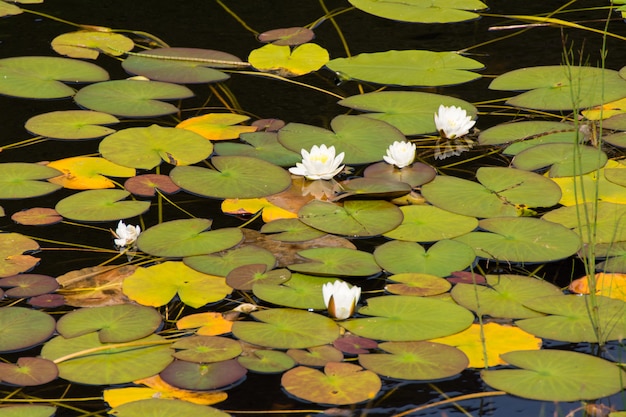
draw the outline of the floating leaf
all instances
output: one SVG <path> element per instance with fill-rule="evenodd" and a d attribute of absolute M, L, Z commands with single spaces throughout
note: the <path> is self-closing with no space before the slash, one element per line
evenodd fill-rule
<path fill-rule="evenodd" d="M 364 170 L 363 174 L 365 178 L 377 178 L 407 183 L 413 188 L 431 181 L 436 175 L 436 171 L 430 166 L 419 162 L 415 162 L 409 166 L 399 169 L 392 165 L 385 162 L 382 162 L 370 165 Z"/>
<path fill-rule="evenodd" d="M 393 50 L 384 52 L 364 53 L 348 58 L 337 58 L 328 62 L 327 67 L 340 74 L 342 78 L 389 85 L 410 86 L 438 86 L 460 84 L 480 78 L 480 75 L 466 70 L 475 70 L 483 68 L 483 64 L 475 60 L 460 55 L 454 52 L 435 52 L 423 50 Z"/>
<path fill-rule="evenodd" d="M 270 269 L 276 265 L 276 258 L 270 251 L 261 247 L 253 245 L 248 245 L 239 247 L 220 253 L 206 255 L 185 257 L 183 260 L 185 264 L 196 270 L 209 274 L 221 276 L 226 276 L 236 268 L 244 265 L 259 264 L 263 264 Z"/>
<path fill-rule="evenodd" d="M 549 177 L 564 177 L 585 174 L 603 167 L 607 161 L 607 155 L 602 151 L 590 146 L 579 146 L 575 147 L 571 144 L 561 143 L 552 143 L 535 146 L 522 151 L 516 155 L 512 162 L 513 166 L 520 169 L 531 171 L 550 166 Z"/>
<path fill-rule="evenodd" d="M 62 159 L 48 163 L 47 167 L 57 169 L 63 175 L 48 180 L 52 183 L 60 185 L 65 188 L 72 189 L 87 190 L 92 189 L 115 188 L 116 186 L 114 182 L 104 176 L 121 177 L 131 177 L 135 175 L 135 169 L 119 165 L 106 159 L 98 157 L 83 157 L 81 156 Z"/>
<path fill-rule="evenodd" d="M 584 243 L 589 243 L 589 239 L 593 239 L 594 244 L 609 243 L 622 241 L 626 241 L 626 228 L 624 228 L 624 216 L 626 213 L 626 205 L 603 202 L 595 202 L 559 208 L 545 214 L 542 219 L 547 221 L 556 223 L 574 231 L 576 234 L 576 239 L 580 240 Z"/>
<path fill-rule="evenodd" d="M 109 114 L 86 110 L 67 110 L 65 111 L 55 111 L 34 116 L 26 121 L 25 126 L 27 130 L 35 135 L 40 135 L 55 139 L 69 140 L 98 138 L 115 132 L 115 130 L 102 125 L 106 125 L 119 123 L 119 119 Z"/>
<path fill-rule="evenodd" d="M 58 277 L 57 280 L 63 288 L 63 297 L 67 305 L 78 307 L 93 307 L 110 305 L 125 304 L 131 301 L 122 293 L 122 283 L 124 279 L 135 271 L 136 265 L 125 265 L 123 266 L 98 266 L 72 271 Z"/>
<path fill-rule="evenodd" d="M 323 346 L 312 347 L 305 350 L 299 349 L 288 349 L 287 354 L 295 360 L 296 360 L 299 365 L 318 367 L 322 367 L 331 362 L 343 362 L 344 356 L 342 352 L 334 347 L 327 345 L 321 345 Z"/>
<path fill-rule="evenodd" d="M 219 362 L 237 357 L 242 353 L 242 349 L 241 344 L 237 341 L 229 338 L 216 336 L 201 336 L 197 335 L 179 339 L 172 344 L 172 347 L 177 350 L 173 355 L 177 359 L 197 363 Z"/>
<path fill-rule="evenodd" d="M 313 30 L 303 27 L 291 27 L 289 28 L 283 28 L 266 31 L 257 36 L 258 40 L 262 42 L 270 42 L 275 45 L 299 45 L 312 40 L 315 36 Z"/>
<path fill-rule="evenodd" d="M 226 277 L 226 283 L 233 288 L 246 291 L 252 290 L 254 285 L 258 283 L 269 284 L 280 284 L 290 279 L 291 277 L 291 272 L 287 269 L 282 269 L 268 270 L 267 265 L 261 264 L 250 264 L 237 267 L 230 271 Z"/>
<path fill-rule="evenodd" d="M 213 147 L 211 143 L 198 134 L 185 130 L 152 125 L 148 127 L 130 128 L 119 131 L 107 137 L 100 143 L 99 150 L 103 157 L 117 164 L 129 167 L 147 169 L 151 169 L 159 165 L 163 160 L 173 165 L 190 165 L 205 159 L 212 153 Z"/>
<path fill-rule="evenodd" d="M 333 342 L 333 346 L 339 349 L 343 352 L 350 354 L 361 354 L 368 353 L 370 349 L 374 349 L 377 348 L 378 344 L 375 340 L 364 338 L 357 336 L 349 334 L 344 334 L 343 336 L 337 339 Z"/>
<path fill-rule="evenodd" d="M 436 0 L 425 3 L 418 1 L 410 1 L 410 2 L 395 0 L 380 2 L 373 0 L 350 0 L 350 3 L 357 8 L 371 14 L 388 19 L 407 22 L 426 23 L 448 23 L 476 19 L 480 17 L 477 13 L 471 11 L 487 9 L 487 5 L 477 0 L 466 0 L 450 2 L 443 0 Z"/>
<path fill-rule="evenodd" d="M 22 254 L 25 252 L 39 250 L 39 245 L 35 241 L 20 234 L 16 233 L 0 233 L 0 277 L 7 277 L 28 271 L 38 264 L 40 258 Z"/>
<path fill-rule="evenodd" d="M 626 203 L 626 188 L 614 180 L 621 175 L 615 172 L 626 172 L 622 171 L 626 166 L 614 160 L 608 160 L 605 166 L 597 170 L 584 175 L 578 175 L 570 177 L 566 177 L 552 178 L 553 181 L 558 184 L 562 191 L 562 196 L 558 203 L 567 206 L 571 206 L 585 202 L 596 202 L 594 201 L 617 203 L 621 204 Z"/>
<path fill-rule="evenodd" d="M 39 405 L 18 405 L 16 406 L 7 406 L 2 408 L 2 417 L 52 417 L 56 412 L 56 407 L 51 406 Z M 2 7 L 0 4 L 0 12 L 2 11 Z M 16 8 L 16 6 L 8 5 Z"/>
<path fill-rule="evenodd" d="M 626 374 L 613 363 L 597 357 L 582 353 L 558 350 L 520 351 L 507 352 L 502 355 L 502 359 L 509 363 L 523 369 L 485 370 L 481 372 L 482 379 L 489 385 L 499 390 L 503 390 L 521 397 L 544 401 L 568 401 L 591 400 L 611 395 L 620 391 L 625 387 L 624 382 Z"/>
<path fill-rule="evenodd" d="M 55 320 L 49 315 L 40 311 L 21 307 L 13 307 L 0 307 L 0 352 L 10 352 L 25 349 L 37 345 L 46 340 L 52 335 L 55 329 Z"/>
<path fill-rule="evenodd" d="M 48 360 L 34 357 L 20 357 L 15 365 L 4 362 L 0 363 L 0 380 L 1 382 L 19 386 L 33 386 L 42 385 L 56 379 L 58 375 L 58 368 L 54 363 Z"/>
<path fill-rule="evenodd" d="M 578 134 L 575 129 L 575 126 L 567 123 L 547 121 L 521 121 L 523 122 L 502 123 L 484 130 L 479 133 L 479 143 L 482 145 L 496 145 L 511 142 L 523 141 L 522 144 L 528 142 L 537 143 L 536 140 L 561 133 L 567 133 L 568 143 L 573 144 Z M 508 153 L 514 154 L 512 151 Z"/>
<path fill-rule="evenodd" d="M 144 197 L 151 197 L 156 195 L 158 191 L 165 194 L 172 194 L 177 192 L 181 189 L 172 182 L 170 176 L 159 174 L 144 174 L 132 177 L 125 181 L 124 188 L 136 195 Z"/>
<path fill-rule="evenodd" d="M 252 353 L 240 356 L 237 359 L 242 366 L 249 370 L 260 373 L 278 373 L 283 372 L 295 366 L 296 362 L 288 355 L 281 351 L 256 349 Z"/>
<path fill-rule="evenodd" d="M 190 118 L 182 121 L 176 127 L 194 132 L 202 136 L 206 139 L 213 140 L 220 140 L 237 139 L 239 135 L 245 133 L 254 132 L 258 129 L 253 126 L 249 126 L 239 125 L 243 122 L 249 120 L 248 116 L 231 113 L 210 113 L 204 115 Z"/>
<path fill-rule="evenodd" d="M 52 47 L 58 54 L 68 56 L 72 58 L 81 58 L 96 59 L 101 51 L 109 55 L 118 56 L 132 50 L 135 46 L 133 41 L 120 33 L 84 30 L 66 33 L 60 35 L 53 39 L 51 43 Z"/>
<path fill-rule="evenodd" d="M 399 207 L 403 214 L 403 222 L 396 228 L 384 234 L 385 237 L 398 240 L 418 242 L 427 242 L 453 238 L 472 231 L 478 226 L 478 221 L 476 218 L 452 213 L 434 206 L 424 205 L 413 205 L 409 206 Z"/>
<path fill-rule="evenodd" d="M 277 219 L 282 219 L 297 218 L 297 214 L 281 208 L 271 203 L 266 198 L 259 198 L 255 199 L 226 199 L 221 203 L 221 208 L 224 213 L 233 214 L 255 214 L 262 210 L 262 218 L 264 222 L 271 222 Z"/>
<path fill-rule="evenodd" d="M 167 304 L 177 293 L 182 302 L 194 308 L 198 308 L 207 304 L 221 300 L 231 293 L 232 289 L 225 282 L 225 278 L 206 274 L 193 270 L 181 262 L 169 261 L 144 268 L 140 267 L 130 276 L 125 279 L 123 285 L 123 291 L 130 298 L 140 304 L 157 307 Z"/>
<path fill-rule="evenodd" d="M 597 273 L 592 280 L 595 290 L 595 294 L 624 301 L 626 301 L 626 275 L 617 273 Z M 590 280 L 588 276 L 584 276 L 571 282 L 568 288 L 572 291 L 581 294 L 590 294 Z M 0 279 L 0 286 L 2 282 Z"/>
<path fill-rule="evenodd" d="M 308 309 L 325 310 L 326 308 L 322 294 L 322 286 L 327 283 L 334 282 L 336 278 L 321 278 L 297 273 L 293 273 L 288 281 L 281 283 L 267 283 L 261 282 L 253 284 L 253 288 L 254 295 L 260 299 L 277 305 L 295 308 Z"/>
<path fill-rule="evenodd" d="M 256 132 L 252 133 L 244 133 L 240 135 L 240 140 L 247 143 L 219 142 L 215 144 L 215 151 L 217 155 L 232 156 L 248 156 L 258 158 L 274 164 L 285 167 L 294 166 L 297 162 L 301 162 L 302 158 L 299 152 L 294 152 L 284 147 L 278 140 L 278 134 L 275 132 Z"/>
<path fill-rule="evenodd" d="M 353 404 L 373 399 L 382 387 L 381 379 L 373 372 L 365 370 L 359 366 L 347 363 L 330 362 L 324 367 L 324 372 L 314 369 L 302 366 L 291 369 L 282 376 L 281 385 L 290 394 L 310 402 L 338 405 Z"/>
<path fill-rule="evenodd" d="M 360 308 L 357 313 L 372 317 L 352 319 L 341 322 L 342 327 L 356 335 L 372 339 L 392 341 L 417 341 L 446 336 L 463 330 L 470 326 L 474 319 L 473 314 L 464 308 L 452 303 L 431 298 L 403 296 L 381 296 L 367 299 L 367 306 Z"/>
<path fill-rule="evenodd" d="M 450 289 L 451 285 L 448 280 L 432 275 L 420 273 L 402 273 L 388 277 L 389 280 L 397 283 L 386 284 L 385 290 L 393 294 L 401 295 L 420 296 L 431 296 L 441 294 L 446 292 Z"/>
<path fill-rule="evenodd" d="M 176 360 L 172 363 L 160 373 L 160 377 L 169 384 L 179 388 L 197 391 L 217 389 L 231 385 L 243 378 L 247 372 L 245 368 L 241 366 L 237 360 L 229 360 L 211 363 L 193 363 L 180 360 Z"/>
<path fill-rule="evenodd" d="M 215 312 L 209 312 L 207 313 L 201 313 L 193 314 L 180 318 L 176 323 L 177 329 L 185 329 L 198 328 L 195 334 L 206 336 L 212 336 L 231 332 L 233 322 L 224 318 L 223 314 Z"/>
<path fill-rule="evenodd" d="M 109 411 L 109 413 L 118 417 L 138 417 L 142 416 L 161 417 L 167 417 L 175 415 L 184 416 L 184 415 L 198 417 L 228 417 L 230 415 L 217 409 L 204 405 L 194 404 L 186 400 L 149 398 L 120 405 Z"/>
<path fill-rule="evenodd" d="M 21 274 L 0 279 L 0 287 L 11 288 L 5 291 L 5 296 L 13 298 L 25 298 L 53 292 L 58 288 L 59 284 L 55 279 L 47 275 L 33 274 Z"/>
<path fill-rule="evenodd" d="M 460 350 L 454 347 L 428 341 L 412 341 L 408 342 L 385 342 L 378 345 L 379 349 L 389 353 L 359 354 L 359 362 L 364 368 L 373 371 L 382 376 L 398 379 L 409 380 L 429 380 L 446 378 L 458 374 L 466 368 L 469 362 L 467 356 Z"/>
<path fill-rule="evenodd" d="M 0 199 L 18 199 L 36 197 L 52 193 L 60 188 L 58 185 L 43 181 L 38 181 L 52 178 L 61 174 L 61 172 L 53 168 L 38 164 L 17 162 L 10 163 L 0 163 Z"/>
<path fill-rule="evenodd" d="M 318 238 L 325 236 L 326 233 L 309 226 L 297 219 L 278 219 L 265 224 L 261 228 L 261 232 L 271 234 L 270 238 L 278 241 L 289 242 L 300 242 Z"/>
<path fill-rule="evenodd" d="M 306 262 L 289 265 L 289 269 L 293 271 L 318 275 L 331 276 L 367 276 L 374 275 L 382 271 L 371 253 L 345 248 L 313 248 L 300 251 L 298 255 L 305 258 Z"/>
<path fill-rule="evenodd" d="M 91 190 L 83 191 L 60 200 L 55 207 L 55 210 L 64 217 L 74 220 L 81 221 L 114 221 L 128 218 L 140 215 L 149 209 L 150 202 L 144 201 L 121 201 L 131 194 L 125 190 L 115 189 L 113 190 Z"/>
<path fill-rule="evenodd" d="M 300 76 L 318 70 L 329 61 L 329 55 L 327 50 L 316 44 L 312 43 L 306 43 L 296 47 L 292 51 L 289 46 L 282 46 L 275 44 L 267 44 L 260 48 L 253 50 L 249 55 L 248 60 L 257 70 L 265 72 L 276 72 L 280 75 L 286 77 Z"/>

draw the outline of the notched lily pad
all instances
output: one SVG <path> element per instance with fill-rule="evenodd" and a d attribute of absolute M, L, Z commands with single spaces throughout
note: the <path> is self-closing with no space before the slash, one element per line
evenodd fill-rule
<path fill-rule="evenodd" d="M 0 381 L 6 383 L 18 386 L 33 386 L 42 385 L 56 379 L 58 375 L 58 369 L 54 362 L 45 359 L 34 357 L 19 357 L 16 364 L 4 363 L 0 363 Z"/>
<path fill-rule="evenodd" d="M 46 275 L 34 274 L 21 274 L 0 279 L 0 287 L 9 289 L 5 291 L 5 296 L 13 298 L 26 298 L 53 292 L 59 287 L 58 282 L 52 277 Z"/>
<path fill-rule="evenodd" d="M 239 381 L 246 375 L 247 371 L 236 359 L 222 361 L 211 363 L 194 363 L 180 360 L 176 360 L 172 363 L 160 373 L 161 378 L 167 383 L 176 387 L 188 390 L 201 391 L 212 390 L 227 387 Z"/>
<path fill-rule="evenodd" d="M 26 225 L 49 225 L 61 222 L 63 218 L 56 210 L 48 208 L 42 208 L 39 207 L 35 208 L 27 209 L 14 213 L 10 219 L 19 224 Z"/>
<path fill-rule="evenodd" d="M 142 214 L 148 210 L 150 206 L 150 202 L 144 201 L 121 201 L 130 195 L 128 191 L 117 189 L 105 189 L 103 190 L 91 190 L 83 191 L 60 200 L 55 206 L 55 210 L 64 217 L 70 219 L 80 221 L 115 221 L 132 217 Z"/>
<path fill-rule="evenodd" d="M 170 176 L 159 174 L 144 174 L 132 177 L 125 181 L 124 188 L 134 194 L 144 197 L 151 197 L 157 195 L 157 190 L 165 194 L 172 194 L 178 192 L 181 188 L 172 182 Z"/>
<path fill-rule="evenodd" d="M 345 248 L 313 248 L 304 250 L 298 252 L 298 255 L 305 259 L 305 262 L 292 264 L 287 267 L 293 271 L 318 275 L 329 276 L 369 276 L 381 272 L 381 269 L 376 262 L 372 254 L 357 250 Z"/>
<path fill-rule="evenodd" d="M 36 197 L 51 193 L 61 188 L 59 185 L 43 181 L 39 181 L 56 177 L 62 174 L 59 170 L 43 165 L 31 163 L 15 162 L 9 163 L 0 163 L 0 199 L 18 199 Z"/>
<path fill-rule="evenodd" d="M 32 117 L 26 121 L 25 126 L 27 130 L 35 135 L 40 135 L 55 139 L 70 140 L 89 139 L 100 138 L 116 131 L 103 125 L 107 125 L 119 123 L 119 121 L 116 117 L 106 113 L 84 110 L 68 110 L 66 111 L 56 111 L 42 114 Z"/>
<path fill-rule="evenodd" d="M 48 339 L 54 332 L 56 322 L 51 316 L 43 312 L 22 307 L 14 307 L 0 307 L 0 352 L 10 352 L 25 349 L 38 344 Z"/>
<path fill-rule="evenodd" d="M 200 336 L 196 335 L 180 339 L 173 343 L 172 347 L 177 350 L 173 355 L 175 358 L 189 362 L 200 363 L 218 362 L 234 358 L 242 353 L 242 348 L 239 342 L 229 338 L 216 336 Z"/>

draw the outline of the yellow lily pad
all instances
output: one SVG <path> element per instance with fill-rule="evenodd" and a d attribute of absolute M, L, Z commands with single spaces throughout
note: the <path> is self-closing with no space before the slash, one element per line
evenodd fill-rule
<path fill-rule="evenodd" d="M 176 127 L 192 131 L 201 135 L 207 139 L 212 140 L 224 140 L 237 139 L 241 133 L 255 132 L 258 127 L 252 126 L 239 125 L 250 118 L 243 115 L 228 113 L 211 113 L 204 115 L 187 119 L 179 123 Z"/>
<path fill-rule="evenodd" d="M 186 316 L 177 321 L 176 325 L 179 330 L 197 328 L 196 335 L 211 336 L 223 334 L 231 332 L 233 322 L 225 318 L 222 313 L 214 312 L 208 312 L 206 313 L 199 313 Z"/>
<path fill-rule="evenodd" d="M 80 31 L 62 34 L 53 39 L 52 43 L 52 47 L 57 53 L 74 58 L 81 58 L 96 59 L 101 51 L 109 55 L 118 56 L 134 48 L 134 42 L 129 38 L 119 33 L 82 30 Z"/>
<path fill-rule="evenodd" d="M 254 214 L 262 210 L 262 218 L 265 223 L 280 219 L 298 218 L 297 213 L 292 212 L 277 206 L 271 203 L 265 198 L 255 198 L 253 199 L 225 199 L 222 203 L 221 208 L 224 213 L 233 214 Z"/>
<path fill-rule="evenodd" d="M 254 50 L 250 53 L 248 60 L 257 70 L 265 72 L 276 72 L 280 75 L 285 77 L 303 75 L 318 70 L 329 61 L 329 55 L 327 50 L 314 43 L 305 43 L 291 50 L 289 46 L 280 46 L 273 44 L 268 44 L 260 48 Z"/>
<path fill-rule="evenodd" d="M 115 183 L 103 175 L 126 178 L 134 176 L 136 172 L 134 168 L 130 168 L 119 165 L 102 158 L 96 157 L 85 157 L 79 156 L 52 161 L 47 166 L 61 171 L 64 175 L 47 180 L 69 189 L 77 189 L 84 190 L 114 188 Z"/>
<path fill-rule="evenodd" d="M 595 276 L 595 294 L 621 300 L 626 302 L 626 274 L 616 273 L 597 273 Z M 575 293 L 584 294 L 590 294 L 589 280 L 588 275 L 571 282 L 569 289 Z"/>

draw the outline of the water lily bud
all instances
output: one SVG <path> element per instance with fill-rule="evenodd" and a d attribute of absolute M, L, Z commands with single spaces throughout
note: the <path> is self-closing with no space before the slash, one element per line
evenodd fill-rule
<path fill-rule="evenodd" d="M 357 286 L 351 286 L 343 281 L 338 280 L 332 283 L 327 283 L 323 285 L 322 289 L 324 301 L 330 316 L 339 320 L 343 320 L 349 318 L 353 314 L 361 293 L 361 288 Z"/>

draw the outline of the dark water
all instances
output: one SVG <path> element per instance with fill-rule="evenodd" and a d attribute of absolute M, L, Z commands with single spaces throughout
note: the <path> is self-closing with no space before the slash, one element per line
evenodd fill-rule
<path fill-rule="evenodd" d="M 221 50 L 236 55 L 245 60 L 250 51 L 261 46 L 254 37 L 212 0 L 166 1 L 86 0 L 47 0 L 45 4 L 25 6 L 30 9 L 79 23 L 145 31 L 156 35 L 171 45 Z M 572 48 L 574 55 L 594 65 L 600 60 L 601 37 L 583 31 L 542 26 L 519 35 L 471 50 L 469 56 L 485 64 L 484 78 L 468 84 L 432 89 L 427 91 L 456 96 L 475 103 L 505 97 L 506 93 L 487 90 L 491 77 L 513 69 L 529 66 L 561 64 L 564 49 Z M 520 23 L 497 17 L 486 17 L 476 21 L 445 25 L 423 25 L 389 21 L 356 11 L 339 15 L 336 20 L 345 35 L 352 54 L 398 49 L 420 49 L 436 51 L 459 50 L 512 34 L 516 31 L 487 31 L 489 27 Z M 244 109 L 259 118 L 274 118 L 326 127 L 333 117 L 346 111 L 332 97 L 263 78 L 235 75 L 227 83 Z M 55 55 L 48 44 L 55 36 L 74 29 L 65 24 L 26 13 L 0 20 L 0 58 L 27 55 Z M 258 31 L 309 24 L 324 14 L 319 2 L 307 0 L 249 0 L 224 2 L 246 23 Z M 229 399 L 216 406 L 238 416 L 236 410 L 264 410 L 325 409 L 296 400 L 280 390 L 280 375 L 273 376 L 249 374 L 246 381 L 229 391 Z M 386 380 L 382 393 L 371 404 L 359 405 L 352 415 L 389 416 L 443 398 L 430 384 Z M 531 401 L 506 396 L 484 398 L 460 403 L 472 416 L 525 417 L 566 415 L 581 404 L 556 404 Z M 49 111 L 76 108 L 71 100 L 33 101 L 0 97 L 1 145 L 29 137 L 22 124 L 32 116 Z M 56 275 L 78 268 L 93 265 L 105 259 L 98 255 L 87 255 L 78 259 L 75 253 L 44 252 L 35 272 Z M 490 14 L 539 14 L 549 12 L 563 5 L 563 1 L 529 1 L 487 0 Z M 0 161 L 24 161 L 33 162 L 68 157 L 67 150 L 52 142 L 0 154 Z M 436 387 L 450 397 L 489 390 L 475 372 L 469 370 L 450 380 L 435 382 Z M 346 56 L 336 31 L 330 22 L 325 22 L 316 29 L 316 42 L 330 51 L 331 58 Z M 335 85 L 335 76 L 328 70 L 299 79 L 346 95 L 357 94 L 355 84 Z M 94 236 L 85 231 L 68 237 L 66 229 L 59 225 L 32 231 L 33 235 L 92 244 Z M 609 38 L 606 68 L 619 69 L 626 64 L 626 48 L 624 43 Z M 203 205 L 204 216 L 214 218 L 216 228 L 241 222 L 220 215 L 218 205 Z M 479 106 L 478 128 L 483 129 L 510 118 L 485 114 L 493 109 L 489 106 Z M 53 385 L 26 390 L 39 397 L 50 398 L 61 394 L 66 386 L 62 381 Z M 464 414 L 451 404 L 413 414 L 421 416 L 459 416 Z M 570 20 L 604 19 L 609 12 L 587 10 L 558 17 Z M 104 56 L 95 62 L 110 71 L 112 79 L 126 77 L 117 61 Z M 73 143 L 72 156 L 97 152 L 97 140 Z M 72 386 L 66 397 L 101 396 L 100 388 Z M 199 98 L 184 102 L 186 109 L 201 105 L 208 92 L 206 86 L 191 86 Z M 609 30 L 626 36 L 626 24 L 617 19 L 612 21 Z M 571 276 L 570 263 L 551 270 L 552 275 Z M 346 0 L 328 0 L 325 4 L 329 10 L 349 6 Z M 9 214 L 23 208 L 23 202 L 7 202 L 3 205 Z M 608 1 L 578 1 L 579 7 L 606 6 Z M 53 202 L 42 198 L 29 201 L 29 206 L 52 206 Z M 57 416 L 78 416 L 80 412 L 60 408 Z M 97 402 L 90 405 L 76 404 L 82 408 L 98 411 L 105 407 Z M 7 217 L 0 220 L 3 231 L 14 227 Z M 618 408 L 624 408 L 624 400 L 618 395 L 611 399 Z M 72 193 L 60 191 L 54 194 L 54 201 Z M 585 25 L 602 28 L 604 22 L 584 22 Z M 192 197 L 180 195 L 177 199 L 187 201 Z"/>

